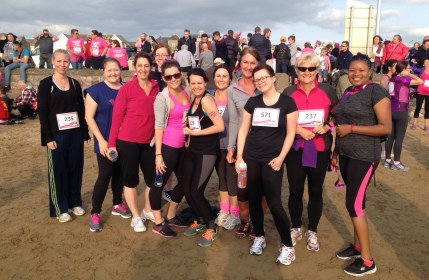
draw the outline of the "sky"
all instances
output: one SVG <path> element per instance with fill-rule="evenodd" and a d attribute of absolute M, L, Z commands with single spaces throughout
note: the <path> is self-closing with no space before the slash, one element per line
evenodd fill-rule
<path fill-rule="evenodd" d="M 253 33 L 255 26 L 272 29 L 271 42 L 277 45 L 281 35 L 288 36 L 292 34 L 296 35 L 298 46 L 307 41 L 313 43 L 317 40 L 324 42 L 340 41 L 344 39 L 346 0 L 297 0 L 293 1 L 251 0 L 219 0 L 213 1 L 195 0 L 165 1 L 109 0 L 58 0 L 54 1 L 22 0 L 1 0 L 0 32 L 24 35 L 29 38 L 47 28 L 54 34 L 69 33 L 71 28 L 78 28 L 81 34 L 89 34 L 93 28 L 105 34 L 120 34 L 132 42 L 143 32 L 156 37 L 177 34 L 181 37 L 185 28 L 196 34 L 200 29 L 211 35 L 215 30 L 225 34 L 229 28 L 242 34 L 243 38 L 249 32 Z M 394 34 L 401 34 L 404 43 L 408 45 L 422 41 L 423 36 L 429 35 L 429 24 L 424 24 L 429 8 L 429 0 L 382 0 L 381 11 L 380 36 L 390 41 Z M 361 0 L 368 5 L 377 6 L 377 0 Z"/>

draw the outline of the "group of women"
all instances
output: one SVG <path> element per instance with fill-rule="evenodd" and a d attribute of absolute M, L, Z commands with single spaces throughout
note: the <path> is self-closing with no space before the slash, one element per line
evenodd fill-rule
<path fill-rule="evenodd" d="M 316 81 L 321 62 L 315 54 L 303 54 L 296 63 L 297 84 L 288 88 L 281 94 L 275 88 L 276 76 L 271 66 L 259 65 L 260 55 L 254 48 L 244 48 L 239 62 L 243 75 L 231 85 L 232 73 L 228 67 L 218 66 L 212 74 L 217 88 L 213 94 L 206 92 L 208 78 L 203 70 L 198 68 L 191 69 L 187 76 L 189 87 L 182 86 L 182 75 L 178 62 L 167 59 L 170 54 L 167 46 L 159 45 L 154 48 L 155 66 L 152 72 L 152 57 L 142 52 L 137 54 L 134 63 L 136 75 L 123 86 L 120 82 L 120 63 L 111 57 L 103 62 L 104 81 L 86 89 L 85 104 L 79 82 L 66 76 L 70 60 L 66 51 L 58 50 L 52 55 L 56 74 L 41 81 L 39 88 L 39 110 L 42 133 L 42 144 L 47 145 L 49 164 L 50 214 L 64 222 L 72 220 L 69 209 L 76 215 L 84 215 L 80 193 L 83 165 L 83 143 L 89 140 L 87 125 L 94 135 L 94 146 L 99 167 L 99 175 L 94 187 L 90 224 L 90 231 L 101 231 L 100 213 L 110 179 L 112 183 L 113 201 L 112 214 L 131 219 L 131 226 L 136 233 L 146 231 L 145 219 L 153 221 L 152 231 L 162 236 L 173 237 L 178 234 L 171 227 L 185 227 L 184 236 L 200 235 L 198 246 L 209 247 L 219 235 L 217 225 L 231 230 L 238 226 L 237 237 L 249 236 L 253 241 L 249 254 L 261 255 L 266 245 L 263 213 L 269 208 L 281 240 L 281 247 L 277 262 L 289 266 L 296 258 L 294 244 L 302 238 L 302 221 L 304 181 L 308 178 L 309 199 L 307 229 L 304 234 L 308 250 L 316 252 L 320 249 L 317 230 L 323 207 L 323 183 L 328 165 L 335 167 L 339 156 L 339 168 L 346 184 L 346 205 L 354 227 L 355 239 L 351 246 L 337 253 L 340 259 L 357 259 L 345 268 L 346 273 L 357 276 L 376 272 L 376 267 L 370 251 L 368 227 L 365 215 L 365 191 L 380 159 L 380 136 L 388 135 L 391 131 L 390 102 L 388 93 L 381 86 L 370 82 L 371 62 L 367 56 L 357 54 L 351 61 L 348 75 L 352 85 L 339 102 L 332 88 Z M 219 176 L 220 212 L 213 222 L 211 205 L 203 194 L 214 168 Z M 173 190 L 166 217 L 161 214 L 161 193 L 174 171 L 178 183 Z M 292 221 L 291 226 L 281 199 L 283 168 L 286 163 L 289 186 L 289 211 Z M 184 222 L 175 213 L 184 196 L 196 220 L 190 225 Z M 145 184 L 145 208 L 139 213 L 136 187 L 139 183 L 139 167 L 143 172 Z M 237 188 L 237 175 L 243 162 L 247 164 L 247 188 Z M 337 133 L 334 154 L 330 154 L 333 143 L 332 131 Z"/>

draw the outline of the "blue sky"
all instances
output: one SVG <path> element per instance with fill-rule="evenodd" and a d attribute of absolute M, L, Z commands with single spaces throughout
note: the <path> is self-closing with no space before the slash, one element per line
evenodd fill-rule
<path fill-rule="evenodd" d="M 229 29 L 242 32 L 243 36 L 253 31 L 255 26 L 268 27 L 273 30 L 271 40 L 276 45 L 281 35 L 296 34 L 298 44 L 308 41 L 313 43 L 317 40 L 326 41 L 342 41 L 344 36 L 346 0 L 281 1 L 239 0 L 226 0 L 206 1 L 200 0 L 158 1 L 78 0 L 68 1 L 62 0 L 52 1 L 18 0 L 2 0 L 2 15 L 0 19 L 0 32 L 9 32 L 30 37 L 46 28 L 56 34 L 69 33 L 71 28 L 77 27 L 81 33 L 89 33 L 93 28 L 106 34 L 121 34 L 133 42 L 142 31 L 154 36 L 169 36 L 175 33 L 182 37 L 184 28 L 189 28 L 193 34 L 202 29 L 209 34 L 217 30 L 224 34 Z M 390 39 L 397 33 L 402 35 L 404 43 L 409 45 L 414 41 L 421 42 L 423 35 L 429 35 L 429 24 L 424 24 L 429 8 L 429 0 L 382 0 L 382 17 L 380 32 L 383 38 Z M 364 0 L 360 2 L 376 7 L 377 0 Z"/>

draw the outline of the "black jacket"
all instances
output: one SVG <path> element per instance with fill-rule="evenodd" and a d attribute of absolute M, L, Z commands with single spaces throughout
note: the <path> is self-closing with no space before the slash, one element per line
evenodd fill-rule
<path fill-rule="evenodd" d="M 178 40 L 178 44 L 177 48 L 180 52 L 182 45 L 186 44 L 188 47 L 188 51 L 189 51 L 194 55 L 196 50 L 196 46 L 195 41 L 190 35 L 188 39 L 187 39 L 184 37 L 183 37 Z"/>

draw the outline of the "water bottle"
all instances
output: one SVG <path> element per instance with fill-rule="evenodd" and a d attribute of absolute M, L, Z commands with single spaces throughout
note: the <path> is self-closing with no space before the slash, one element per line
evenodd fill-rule
<path fill-rule="evenodd" d="M 156 174 L 154 183 L 155 187 L 160 187 L 158 188 L 162 187 L 163 183 L 163 173 L 159 172 L 160 173 L 156 172 L 158 173 Z"/>
<path fill-rule="evenodd" d="M 239 162 L 239 167 L 240 171 L 238 175 L 238 188 L 242 188 L 240 189 L 246 188 L 247 184 L 247 165 L 245 162 L 241 162 L 240 164 Z"/>
<path fill-rule="evenodd" d="M 116 162 L 118 158 L 118 157 L 117 153 L 113 150 L 112 149 L 109 153 L 109 155 L 111 159 L 112 162 Z"/>

